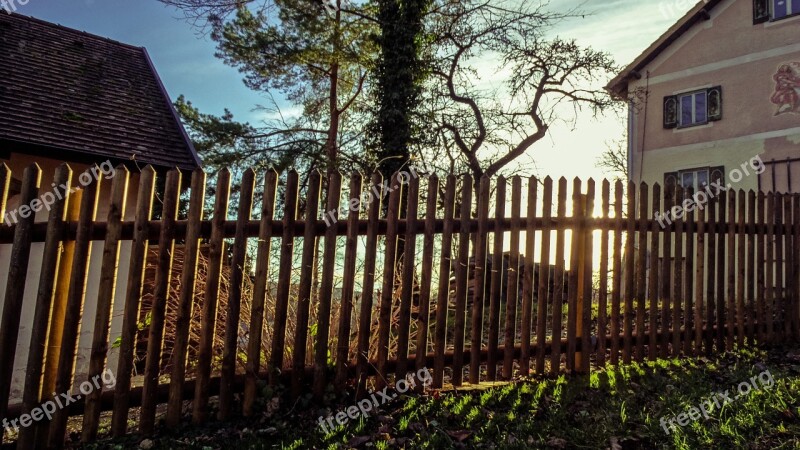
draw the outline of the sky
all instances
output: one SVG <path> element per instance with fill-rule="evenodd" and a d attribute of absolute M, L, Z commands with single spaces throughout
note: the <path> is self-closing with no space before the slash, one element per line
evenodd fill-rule
<path fill-rule="evenodd" d="M 226 107 L 233 112 L 235 118 L 258 125 L 261 113 L 255 107 L 268 103 L 265 97 L 246 88 L 237 70 L 227 66 L 214 56 L 215 44 L 181 18 L 181 13 L 154 0 L 30 0 L 24 5 L 17 4 L 17 12 L 133 45 L 146 47 L 172 99 L 183 95 L 204 113 L 221 114 Z M 579 7 L 588 14 L 561 24 L 554 32 L 565 38 L 573 38 L 583 45 L 610 52 L 620 65 L 627 65 L 686 12 L 693 4 L 689 0 L 558 0 L 551 3 L 558 10 Z M 531 175 L 603 178 L 603 172 L 595 166 L 597 158 L 606 148 L 607 144 L 624 138 L 625 126 L 623 119 L 615 115 L 594 119 L 589 112 L 580 115 L 574 127 L 561 124 L 552 127 L 548 137 L 534 146 L 521 161 L 536 168 Z"/>

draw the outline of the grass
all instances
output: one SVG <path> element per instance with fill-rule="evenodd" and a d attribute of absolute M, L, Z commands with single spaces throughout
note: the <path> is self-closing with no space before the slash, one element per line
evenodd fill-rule
<path fill-rule="evenodd" d="M 198 429 L 188 428 L 164 433 L 154 438 L 155 449 L 258 449 L 413 448 L 430 449 L 475 448 L 524 449 L 528 448 L 599 449 L 696 449 L 701 448 L 800 449 L 800 355 L 800 349 L 782 349 L 769 352 L 740 351 L 723 355 L 713 360 L 699 359 L 664 360 L 595 372 L 588 376 L 565 376 L 524 380 L 498 387 L 455 392 L 433 392 L 426 396 L 401 396 L 368 417 L 355 420 L 324 435 L 317 426 L 317 418 L 353 404 L 352 398 L 338 406 L 332 404 L 323 410 L 295 406 L 250 420 Z M 712 407 L 707 418 L 702 417 L 667 434 L 660 420 L 679 417 L 720 392 L 730 390 L 735 398 L 739 384 L 766 372 L 775 380 L 768 389 L 768 377 L 755 378 L 756 388 L 720 408 Z M 121 441 L 106 441 L 87 448 L 129 448 L 138 446 L 138 440 L 131 438 Z"/>

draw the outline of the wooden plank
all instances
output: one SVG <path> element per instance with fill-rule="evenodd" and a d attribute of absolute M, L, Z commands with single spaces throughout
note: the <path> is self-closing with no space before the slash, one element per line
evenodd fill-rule
<path fill-rule="evenodd" d="M 145 435 L 150 435 L 154 432 L 157 403 L 157 391 L 159 383 L 163 341 L 167 303 L 171 281 L 175 231 L 175 222 L 177 218 L 181 179 L 181 171 L 174 169 L 167 173 L 163 202 L 161 219 L 162 225 L 159 236 L 156 274 L 149 328 L 143 385 L 142 404 L 140 412 L 140 432 Z"/>
<path fill-rule="evenodd" d="M 639 202 L 638 215 L 640 222 L 638 236 L 638 254 L 636 260 L 636 278 L 635 282 L 636 310 L 636 332 L 637 336 L 636 353 L 636 362 L 642 362 L 645 358 L 644 345 L 646 333 L 645 325 L 646 319 L 646 283 L 647 261 L 647 232 L 648 228 L 646 220 L 649 218 L 649 186 L 645 183 L 641 183 L 639 194 Z"/>
<path fill-rule="evenodd" d="M 620 339 L 620 323 L 622 280 L 623 276 L 622 271 L 622 257 L 623 239 L 622 235 L 623 211 L 623 183 L 618 180 L 615 184 L 615 199 L 614 203 L 615 217 L 618 225 L 614 228 L 614 238 L 613 247 L 614 251 L 613 258 L 612 304 L 611 313 L 611 335 L 612 339 L 610 357 L 611 364 L 617 365 L 619 361 Z"/>
<path fill-rule="evenodd" d="M 756 233 L 755 229 L 756 225 L 756 193 L 751 189 L 748 193 L 748 215 L 747 258 L 747 333 L 748 340 L 747 344 L 753 347 L 756 334 L 755 322 L 757 311 L 755 302 L 756 294 L 756 258 L 755 253 Z"/>
<path fill-rule="evenodd" d="M 149 221 L 152 211 L 155 181 L 155 171 L 152 166 L 147 165 L 139 174 L 139 185 L 135 215 L 135 228 L 133 240 L 131 244 L 129 269 L 120 342 L 113 410 L 111 431 L 114 437 L 121 437 L 127 433 L 129 412 L 132 370 L 137 331 L 146 258 L 150 236 Z"/>
<path fill-rule="evenodd" d="M 728 219 L 727 221 L 730 226 L 728 230 L 727 243 L 727 315 L 726 317 L 727 329 L 726 351 L 732 351 L 736 340 L 736 277 L 737 273 L 736 268 L 736 231 L 734 225 L 736 222 L 736 191 L 731 191 L 727 197 L 728 203 Z"/>
<path fill-rule="evenodd" d="M 533 220 L 537 214 L 538 180 L 534 177 L 530 177 L 528 181 L 527 202 L 527 217 L 528 221 L 525 233 L 525 256 L 523 264 L 524 270 L 522 281 L 522 304 L 520 372 L 522 376 L 530 376 L 531 338 L 533 325 L 532 320 L 532 314 L 534 298 L 534 275 L 535 265 L 534 258 L 536 234 L 536 229 Z"/>
<path fill-rule="evenodd" d="M 659 275 L 658 264 L 660 248 L 660 235 L 662 231 L 658 221 L 653 221 L 651 226 L 650 243 L 650 250 L 648 292 L 647 296 L 649 300 L 649 325 L 648 358 L 651 361 L 655 361 L 658 357 L 658 343 L 657 339 L 658 327 Z M 659 184 L 655 183 L 652 190 L 652 202 L 654 214 L 661 214 L 661 188 Z M 603 288 L 602 269 L 601 270 L 601 293 Z M 602 301 L 600 310 L 602 311 Z"/>
<path fill-rule="evenodd" d="M 706 273 L 707 280 L 706 285 L 706 324 L 707 332 L 705 335 L 705 355 L 710 357 L 714 348 L 714 327 L 716 323 L 716 304 L 715 275 L 717 270 L 716 263 L 716 232 L 717 216 L 716 214 L 717 198 L 710 198 L 707 204 L 708 213 L 707 220 L 707 227 L 708 233 L 706 237 L 706 242 L 707 246 L 706 255 L 707 259 L 706 264 L 707 268 Z"/>
<path fill-rule="evenodd" d="M 383 198 L 386 194 L 383 190 L 383 178 L 380 172 L 375 171 L 372 176 L 369 192 L 369 200 L 368 224 L 364 262 L 364 275 L 360 303 L 357 356 L 357 398 L 363 398 L 366 394 L 366 384 L 370 362 L 369 356 L 375 280 L 376 276 L 376 258 L 378 246 L 379 224 Z"/>
<path fill-rule="evenodd" d="M 632 344 L 634 308 L 633 302 L 635 293 L 635 259 L 634 248 L 636 220 L 636 187 L 633 182 L 629 182 L 627 192 L 627 210 L 625 254 L 624 289 L 624 322 L 623 326 L 624 332 L 623 364 L 630 364 L 632 355 Z"/>
<path fill-rule="evenodd" d="M 245 274 L 248 239 L 245 233 L 245 226 L 251 220 L 254 194 L 255 172 L 251 169 L 247 169 L 243 174 L 240 187 L 238 210 L 236 225 L 236 234 L 233 244 L 233 250 L 230 265 L 231 270 L 226 311 L 225 330 L 221 368 L 218 419 L 225 422 L 232 417 L 235 391 L 234 382 L 238 363 L 242 295 L 243 285 Z"/>
<path fill-rule="evenodd" d="M 337 332 L 336 366 L 335 383 L 336 390 L 341 390 L 345 388 L 348 373 L 351 333 L 351 324 L 354 305 L 356 266 L 358 254 L 358 225 L 361 207 L 363 183 L 362 175 L 356 172 L 351 175 L 350 179 L 347 224 L 348 228 L 345 246 L 345 252 L 342 285 L 342 295 L 339 314 L 339 324 Z"/>
<path fill-rule="evenodd" d="M 103 249 L 101 272 L 101 276 L 98 287 L 97 303 L 94 324 L 88 376 L 88 380 L 96 380 L 100 379 L 105 368 L 107 355 L 109 350 L 109 331 L 112 318 L 113 302 L 116 286 L 119 257 L 121 229 L 122 221 L 125 215 L 129 176 L 127 168 L 123 165 L 119 165 L 115 169 L 111 190 L 111 195 L 107 223 L 107 233 Z M 96 439 L 99 425 L 101 410 L 100 400 L 103 389 L 99 388 L 91 391 L 85 398 L 85 406 L 81 441 L 87 443 Z M 46 336 L 46 328 L 42 328 L 42 334 Z M 63 203 L 62 210 L 58 213 L 63 215 Z M 54 273 L 54 271 L 46 272 L 41 273 Z"/>
<path fill-rule="evenodd" d="M 746 241 L 747 237 L 745 232 L 746 210 L 746 195 L 744 190 L 738 191 L 738 204 L 737 225 L 738 229 L 737 248 L 737 276 L 736 291 L 737 313 L 737 345 L 740 349 L 744 344 L 745 340 L 745 319 L 747 315 L 745 299 L 746 292 L 745 287 L 747 261 L 746 254 Z"/>
<path fill-rule="evenodd" d="M 717 351 L 723 352 L 726 347 L 726 296 L 725 292 L 726 280 L 725 254 L 726 248 L 725 241 L 726 235 L 722 232 L 718 232 L 717 238 L 716 255 L 716 326 L 717 324 L 716 339 Z M 715 201 L 718 207 L 718 224 L 726 224 L 727 193 L 723 190 L 719 192 Z"/>
<path fill-rule="evenodd" d="M 573 205 L 572 216 L 576 219 L 575 224 L 571 231 L 570 262 L 570 268 L 568 281 L 567 338 L 566 370 L 571 373 L 575 371 L 575 360 L 576 348 L 578 304 L 579 290 L 579 278 L 582 253 L 582 231 L 578 223 L 583 215 L 583 204 L 582 197 L 581 180 L 576 177 L 573 181 L 572 201 Z"/>
<path fill-rule="evenodd" d="M 70 187 L 72 171 L 65 162 L 56 169 L 53 185 L 59 190 L 50 208 L 46 239 L 43 250 L 41 274 L 54 274 L 54 276 L 44 276 L 39 278 L 35 309 L 27 361 L 22 406 L 22 414 L 29 414 L 43 401 L 42 388 L 42 379 L 47 342 L 50 314 L 56 289 L 56 274 L 58 273 L 62 248 L 61 237 L 61 230 L 67 215 L 67 198 L 64 194 Z M 20 427 L 17 443 L 18 449 L 35 448 L 36 426 Z M 62 191 L 58 186 L 66 186 L 66 191 Z M 0 171 L 1 176 L 5 175 L 3 167 Z M 6 191 L 4 190 L 1 197 L 5 198 Z"/>
<path fill-rule="evenodd" d="M 694 270 L 695 253 L 695 237 L 694 233 L 695 221 L 694 207 L 687 213 L 685 223 L 687 224 L 684 236 L 686 247 L 685 251 L 686 261 L 684 275 L 684 293 L 683 342 L 684 355 L 689 356 L 693 355 L 693 342 L 694 340 L 692 331 L 696 325 L 694 319 L 694 291 L 696 274 Z M 686 191 L 688 196 L 692 196 L 691 188 Z"/>
<path fill-rule="evenodd" d="M 411 311 L 414 292 L 416 252 L 416 231 L 414 225 L 418 221 L 419 195 L 419 177 L 414 177 L 409 184 L 406 196 L 406 220 L 408 225 L 405 232 L 403 250 L 403 260 L 400 289 L 401 293 L 400 298 L 397 337 L 397 353 L 396 376 L 398 380 L 405 377 L 408 372 L 408 353 L 410 337 L 410 331 Z"/>
<path fill-rule="evenodd" d="M 38 165 L 34 163 L 24 169 L 19 200 L 20 207 L 13 213 L 16 218 L 18 212 L 19 218 L 14 225 L 14 240 L 8 267 L 9 271 L 3 305 L 2 317 L 0 321 L 0 361 L 6 362 L 0 366 L 0 418 L 7 418 L 13 372 L 13 362 L 15 358 L 29 262 L 32 237 L 32 229 L 35 219 L 35 213 L 30 210 L 32 202 L 38 198 L 41 176 L 41 170 Z M 2 202 L 4 206 L 8 193 L 8 181 L 11 175 L 4 164 L 2 172 L 3 176 Z M 0 442 L 2 442 L 2 433 L 0 433 Z"/>
<path fill-rule="evenodd" d="M 786 288 L 783 301 L 783 334 L 783 339 L 787 340 L 792 339 L 792 333 L 793 315 L 795 299 L 795 286 L 798 280 L 792 277 L 794 267 L 797 263 L 797 254 L 793 253 L 794 247 L 794 240 L 792 236 L 792 227 L 794 223 L 792 213 L 792 199 L 795 195 L 789 194 L 783 195 L 784 231 L 784 242 L 786 254 L 786 264 L 784 265 L 786 273 Z"/>
<path fill-rule="evenodd" d="M 766 219 L 764 223 L 766 227 L 765 270 L 765 290 L 764 295 L 766 339 L 768 343 L 774 343 L 774 334 L 772 315 L 772 306 L 775 301 L 775 288 L 776 287 L 775 278 L 776 248 L 781 246 L 775 242 L 779 239 L 776 234 L 776 225 L 781 223 L 777 220 L 776 203 L 782 208 L 782 201 L 776 199 L 775 193 L 769 192 L 766 198 Z M 780 289 L 776 295 L 780 298 Z"/>
<path fill-rule="evenodd" d="M 196 369 L 195 392 L 193 404 L 193 424 L 201 424 L 207 420 L 209 410 L 208 405 L 213 348 L 215 333 L 222 262 L 226 249 L 223 233 L 223 227 L 227 217 L 230 191 L 230 172 L 226 169 L 222 169 L 217 176 L 215 204 L 212 219 L 212 233 L 209 242 L 209 257 L 208 270 L 201 314 L 200 335 Z M 287 187 L 287 204 L 291 204 L 291 195 Z"/>
<path fill-rule="evenodd" d="M 463 176 L 462 197 L 460 208 L 460 215 L 458 263 L 456 267 L 456 278 L 457 282 L 456 291 L 454 326 L 454 350 L 452 384 L 457 387 L 461 386 L 463 378 L 463 358 L 466 304 L 468 294 L 470 233 L 468 224 L 471 218 L 473 180 L 470 175 Z"/>
<path fill-rule="evenodd" d="M 593 353 L 591 349 L 592 336 L 591 331 L 592 318 L 593 282 L 593 231 L 584 225 L 582 232 L 584 241 L 583 250 L 583 265 L 581 277 L 583 281 L 581 306 L 578 311 L 579 319 L 577 328 L 581 337 L 582 351 L 576 354 L 576 367 L 580 373 L 589 374 L 590 360 Z M 583 214 L 584 218 L 589 218 L 593 216 L 595 197 L 595 182 L 591 177 L 587 182 L 587 189 Z"/>
<path fill-rule="evenodd" d="M 494 221 L 495 225 L 493 239 L 492 265 L 490 293 L 489 329 L 488 338 L 487 381 L 495 381 L 497 376 L 497 351 L 499 344 L 499 329 L 502 298 L 503 270 L 502 272 L 503 262 L 504 234 L 499 224 L 505 219 L 506 195 L 506 179 L 501 176 L 497 182 Z"/>
<path fill-rule="evenodd" d="M 321 191 L 321 173 L 317 170 L 313 170 L 310 175 L 306 194 L 305 221 L 297 302 L 294 341 L 292 351 L 292 364 L 293 370 L 296 375 L 292 377 L 291 386 L 291 398 L 299 398 L 305 387 L 305 374 L 310 308 L 314 273 L 315 269 L 316 238 L 313 228 L 318 219 Z"/>
<path fill-rule="evenodd" d="M 767 199 L 763 192 L 759 192 L 757 199 L 757 226 L 758 232 L 756 238 L 756 260 L 757 264 L 756 269 L 757 274 L 756 277 L 756 304 L 758 309 L 756 325 L 759 345 L 763 345 L 767 341 L 766 312 L 765 296 L 766 284 L 766 271 L 765 256 L 766 247 L 764 231 L 766 227 L 766 217 L 765 219 Z"/>
<path fill-rule="evenodd" d="M 672 273 L 673 260 L 672 253 L 674 249 L 672 243 L 672 232 L 668 227 L 663 230 L 664 239 L 660 281 L 661 283 L 661 328 L 664 335 L 668 337 L 671 326 L 670 322 L 672 315 L 671 310 L 672 308 L 674 295 L 672 281 Z M 676 196 L 676 185 L 669 184 L 665 186 L 664 193 L 664 210 L 668 216 L 666 220 L 666 225 L 670 225 L 672 220 L 676 220 L 672 213 L 673 207 L 679 201 Z M 669 345 L 669 341 L 665 339 L 660 348 L 660 357 L 665 358 L 670 356 Z"/>
<path fill-rule="evenodd" d="M 683 297 L 684 267 L 683 247 L 684 241 L 683 231 L 684 223 L 683 217 L 685 210 L 682 214 L 676 215 L 675 220 L 674 251 L 674 273 L 673 284 L 671 330 L 670 335 L 672 339 L 671 355 L 675 357 L 679 356 L 681 352 L 681 318 Z M 685 190 L 678 184 L 675 188 L 675 204 L 683 202 Z M 689 310 L 685 310 L 684 314 L 689 314 Z"/>
<path fill-rule="evenodd" d="M 504 357 L 502 373 L 503 379 L 510 380 L 513 375 L 513 365 L 516 334 L 517 308 L 519 293 L 520 232 L 522 227 L 521 221 L 522 189 L 521 177 L 515 175 L 512 179 L 512 188 L 510 249 L 510 253 L 508 274 L 502 277 L 508 280 L 506 291 L 506 312 L 504 344 Z"/>
<path fill-rule="evenodd" d="M 560 177 L 558 185 L 558 198 L 557 213 L 553 220 L 556 227 L 556 248 L 553 298 L 552 305 L 553 311 L 552 316 L 551 359 L 551 365 L 550 370 L 551 374 L 556 375 L 560 372 L 561 360 L 562 316 L 564 281 L 565 228 L 560 223 L 566 216 L 566 206 L 567 184 L 566 178 Z"/>
<path fill-rule="evenodd" d="M 388 207 L 387 212 L 387 230 L 385 236 L 386 241 L 384 257 L 384 263 L 383 280 L 379 310 L 377 364 L 377 388 L 381 389 L 387 385 L 385 377 L 389 375 L 386 369 L 390 351 L 389 347 L 391 327 L 392 305 L 396 282 L 395 277 L 398 234 L 398 224 L 400 217 L 401 196 L 402 188 L 399 181 L 398 174 L 394 174 L 391 181 Z"/>
<path fill-rule="evenodd" d="M 89 261 L 91 253 L 91 242 L 90 238 L 96 214 L 98 195 L 102 177 L 97 177 L 85 186 L 81 203 L 73 264 L 70 277 L 67 306 L 62 337 L 62 348 L 59 354 L 55 393 L 65 393 L 72 392 L 72 387 L 78 340 L 78 336 L 83 310 L 86 282 L 89 269 Z M 65 409 L 60 409 L 54 414 L 48 439 L 48 447 L 58 448 L 64 444 L 69 412 Z M 16 264 L 12 254 L 12 267 Z M 23 266 L 27 268 L 27 260 Z M 10 273 L 9 280 L 13 279 Z M 39 176 L 37 171 L 36 180 Z"/>
<path fill-rule="evenodd" d="M 454 227 L 454 216 L 456 189 L 456 176 L 448 175 L 446 179 L 445 193 L 443 201 L 443 212 L 444 228 L 442 234 L 438 290 L 437 289 L 436 321 L 434 341 L 434 367 L 432 388 L 437 389 L 442 387 L 445 361 L 445 357 L 447 326 L 447 317 L 450 294 L 450 275 L 452 267 L 452 238 Z"/>
<path fill-rule="evenodd" d="M 278 174 L 273 168 L 266 172 L 262 197 L 261 214 L 256 259 L 256 268 L 250 319 L 243 406 L 243 416 L 248 417 L 252 416 L 257 394 L 257 385 L 261 369 L 262 339 L 263 341 L 265 304 L 269 288 L 269 280 L 272 240 L 273 236 L 272 225 L 275 220 L 275 203 L 277 190 Z"/>
<path fill-rule="evenodd" d="M 490 196 L 490 180 L 487 175 L 480 178 L 477 215 L 478 221 L 478 229 L 474 239 L 475 244 L 473 250 L 475 267 L 474 272 L 474 295 L 472 307 L 471 330 L 469 382 L 474 385 L 480 382 L 480 356 L 482 348 L 482 332 L 485 301 L 486 271 L 487 251 L 489 230 L 488 223 Z"/>
<path fill-rule="evenodd" d="M 430 310 L 431 286 L 433 279 L 433 255 L 435 244 L 435 233 L 436 215 L 438 203 L 439 178 L 433 173 L 428 179 L 428 185 L 422 261 L 422 271 L 421 275 L 419 308 L 417 324 L 416 358 L 415 367 L 418 373 L 426 369 L 426 360 L 424 356 L 428 354 L 428 347 L 430 323 Z M 421 384 L 417 384 L 417 392 L 422 392 L 425 387 Z"/>
<path fill-rule="evenodd" d="M 774 231 L 775 261 L 773 294 L 774 300 L 781 299 L 782 302 L 786 297 L 786 291 L 784 281 L 784 269 L 791 253 L 790 249 L 784 254 L 785 247 L 783 241 L 785 240 L 784 213 L 783 207 L 784 203 L 784 194 L 777 193 L 774 197 L 774 212 L 776 216 L 773 221 L 777 224 Z M 773 339 L 774 331 L 773 313 L 775 310 L 775 302 L 765 303 L 765 310 L 767 333 L 767 343 L 773 343 L 777 341 Z M 766 282 L 772 282 L 773 279 L 768 277 Z M 790 211 L 786 216 L 791 217 Z M 766 245 L 770 245 L 769 240 Z M 766 264 L 771 264 L 768 260 Z"/>
<path fill-rule="evenodd" d="M 537 324 L 536 328 L 537 340 L 536 369 L 536 374 L 544 374 L 545 368 L 545 350 L 547 338 L 547 329 L 548 307 L 550 303 L 550 265 L 551 231 L 552 227 L 551 223 L 553 190 L 553 179 L 547 176 L 544 181 L 542 202 L 543 220 L 541 252 L 540 258 L 537 300 Z"/>
<path fill-rule="evenodd" d="M 792 230 L 793 244 L 792 253 L 793 257 L 792 272 L 792 276 L 793 284 L 791 305 L 788 309 L 787 315 L 790 317 L 785 320 L 791 323 L 792 338 L 796 339 L 800 339 L 800 195 L 792 194 L 793 225 Z"/>
<path fill-rule="evenodd" d="M 695 295 L 694 340 L 694 351 L 696 356 L 702 354 L 703 342 L 702 338 L 703 334 L 704 318 L 704 311 L 705 305 L 704 301 L 705 251 L 705 242 L 706 208 L 699 208 L 695 210 L 697 215 L 696 230 L 696 238 L 695 277 Z"/>
<path fill-rule="evenodd" d="M 597 333 L 598 343 L 597 364 L 600 368 L 605 367 L 606 357 L 606 334 L 608 330 L 608 293 L 609 251 L 609 227 L 603 227 L 601 231 L 600 244 L 600 264 L 598 300 L 598 329 Z M 602 183 L 601 192 L 601 203 L 602 219 L 609 219 L 610 201 L 610 182 L 605 178 Z M 657 187 L 654 187 L 654 194 L 655 196 Z M 658 209 L 654 203 L 654 209 Z M 654 233 L 655 237 L 660 234 Z M 655 314 L 651 316 L 655 319 Z"/>
<path fill-rule="evenodd" d="M 0 165 L 0 217 L 5 217 L 7 206 L 8 196 L 9 192 L 10 182 L 12 178 L 12 173 L 10 169 L 4 161 Z M 62 194 L 66 191 L 60 191 Z"/>
<path fill-rule="evenodd" d="M 314 359 L 313 394 L 317 400 L 322 399 L 328 382 L 327 368 L 328 364 L 330 329 L 332 301 L 334 294 L 334 278 L 337 259 L 337 240 L 336 226 L 327 226 L 324 241 L 322 269 L 322 276 L 318 300 L 317 329 Z M 328 182 L 326 206 L 323 212 L 325 217 L 333 217 L 333 221 L 337 221 L 340 208 L 342 177 L 338 171 L 328 170 L 327 177 Z"/>

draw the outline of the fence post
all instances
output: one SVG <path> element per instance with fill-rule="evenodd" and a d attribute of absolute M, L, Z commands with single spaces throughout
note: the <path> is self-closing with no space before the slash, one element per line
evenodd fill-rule
<path fill-rule="evenodd" d="M 575 363 L 574 368 L 577 372 L 581 372 L 584 364 L 584 353 L 587 354 L 586 358 L 588 361 L 588 349 L 583 347 L 584 327 L 584 322 L 585 290 L 586 286 L 585 279 L 587 275 L 586 266 L 586 258 L 587 250 L 586 245 L 589 231 L 586 225 L 588 196 L 577 192 L 575 194 L 576 199 L 575 204 L 576 208 L 573 214 L 575 222 L 573 245 L 577 246 L 575 250 L 578 259 L 573 259 L 573 263 L 577 263 L 575 267 L 570 268 L 577 280 L 577 296 L 575 304 L 575 312 L 570 314 L 571 317 L 576 317 L 575 331 L 576 330 L 575 342 L 582 342 L 581 350 L 575 352 Z M 571 348 L 575 343 L 570 343 Z M 587 276 L 591 276 L 590 272 Z"/>

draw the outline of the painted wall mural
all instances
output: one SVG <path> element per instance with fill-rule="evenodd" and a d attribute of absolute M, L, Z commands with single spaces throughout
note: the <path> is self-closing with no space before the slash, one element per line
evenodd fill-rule
<path fill-rule="evenodd" d="M 790 113 L 800 114 L 800 62 L 789 62 L 791 63 L 782 64 L 773 78 L 776 84 L 775 91 L 771 98 L 772 103 L 778 106 L 775 116 Z"/>

